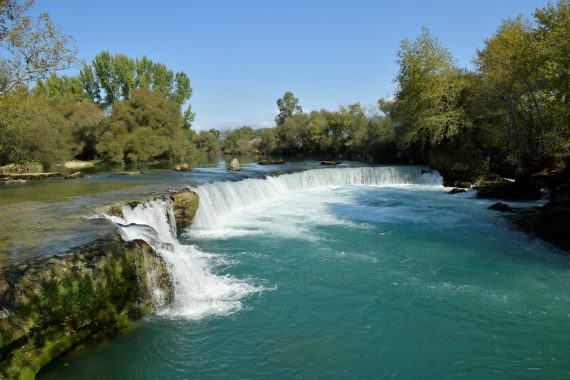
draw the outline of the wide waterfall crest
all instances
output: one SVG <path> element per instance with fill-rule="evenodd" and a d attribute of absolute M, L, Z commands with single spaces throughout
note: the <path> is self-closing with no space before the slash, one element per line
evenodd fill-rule
<path fill-rule="evenodd" d="M 225 214 L 233 210 L 244 208 L 262 200 L 277 198 L 297 191 L 314 189 L 323 187 L 353 185 L 386 186 L 418 185 L 425 186 L 442 186 L 443 179 L 437 171 L 428 171 L 422 166 L 395 166 L 381 167 L 364 167 L 315 169 L 277 176 L 270 176 L 264 179 L 247 179 L 237 182 L 218 182 L 202 185 L 194 189 L 200 196 L 200 204 L 192 226 L 193 229 L 208 229 L 215 228 L 220 218 Z"/>
<path fill-rule="evenodd" d="M 193 245 L 182 245 L 176 238 L 176 229 L 172 205 L 169 201 L 161 200 L 155 200 L 141 203 L 132 208 L 128 204 L 122 207 L 123 217 L 106 216 L 117 225 L 124 240 L 131 241 L 139 239 L 148 243 L 166 263 L 173 283 L 174 293 L 174 299 L 172 304 L 159 311 L 160 315 L 193 319 L 199 319 L 209 315 L 225 315 L 240 310 L 242 305 L 240 300 L 251 293 L 263 290 L 263 288 L 257 287 L 230 276 L 219 276 L 213 273 L 213 259 L 217 256 L 203 252 Z M 156 300 L 161 300 L 160 290 L 156 289 L 154 295 Z"/>

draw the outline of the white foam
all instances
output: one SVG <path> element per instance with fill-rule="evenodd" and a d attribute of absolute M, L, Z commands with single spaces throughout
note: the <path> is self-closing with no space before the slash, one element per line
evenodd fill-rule
<path fill-rule="evenodd" d="M 249 206 L 268 200 L 284 198 L 303 190 L 350 185 L 393 186 L 406 185 L 436 186 L 441 189 L 442 177 L 436 172 L 426 172 L 419 166 L 392 166 L 390 167 L 368 167 L 350 168 L 316 169 L 290 174 L 278 176 L 271 176 L 264 179 L 248 179 L 237 182 L 219 182 L 202 185 L 194 190 L 200 195 L 200 204 L 192 228 L 197 234 L 199 230 L 213 230 L 223 224 L 229 213 L 244 210 Z"/>
<path fill-rule="evenodd" d="M 344 218 L 340 218 L 329 211 L 329 205 L 351 204 L 350 195 L 355 186 L 372 186 L 432 189 L 441 189 L 442 177 L 436 172 L 422 173 L 422 168 L 418 166 L 397 166 L 393 167 L 376 167 L 317 169 L 262 179 L 248 179 L 237 182 L 220 182 L 203 185 L 194 190 L 200 195 L 200 205 L 191 229 L 185 232 L 193 238 L 220 239 L 251 235 L 268 234 L 298 239 L 315 240 L 320 238 L 311 233 L 311 227 L 325 225 L 354 224 Z"/>
<path fill-rule="evenodd" d="M 213 267 L 221 262 L 213 254 L 202 252 L 197 246 L 180 244 L 176 238 L 176 233 L 171 203 L 161 200 L 157 200 L 139 204 L 133 208 L 127 205 L 122 208 L 124 218 L 114 217 L 108 217 L 118 225 L 123 238 L 128 241 L 139 239 L 146 241 L 164 260 L 167 265 L 174 287 L 174 299 L 172 303 L 159 311 L 159 315 L 192 319 L 199 319 L 213 315 L 226 315 L 242 309 L 241 300 L 250 293 L 264 290 L 263 288 L 230 276 L 220 276 L 213 273 Z"/>

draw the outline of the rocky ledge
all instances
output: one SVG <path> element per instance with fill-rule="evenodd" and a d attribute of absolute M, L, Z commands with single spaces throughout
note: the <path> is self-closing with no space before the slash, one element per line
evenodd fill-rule
<path fill-rule="evenodd" d="M 112 335 L 146 314 L 152 313 L 173 299 L 173 287 L 167 267 L 161 257 L 143 240 L 124 242 L 118 234 L 113 238 L 95 241 L 83 247 L 75 248 L 60 256 L 43 256 L 13 264 L 0 269 L 0 378 L 17 379 L 33 379 L 40 369 L 54 359 L 84 341 Z M 199 199 L 196 193 L 189 191 L 180 191 L 160 197 L 172 200 L 177 225 L 182 228 L 190 224 L 196 212 Z M 108 212 L 122 213 L 123 204 L 117 204 L 107 207 Z M 132 208 L 144 200 L 126 203 Z"/>

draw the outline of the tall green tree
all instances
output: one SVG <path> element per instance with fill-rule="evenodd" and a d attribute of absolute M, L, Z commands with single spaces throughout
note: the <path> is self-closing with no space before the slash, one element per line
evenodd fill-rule
<path fill-rule="evenodd" d="M 424 27 L 419 38 L 412 42 L 404 40 L 401 45 L 398 57 L 399 70 L 396 79 L 398 85 L 393 106 L 391 112 L 391 116 L 395 121 L 399 136 L 401 147 L 408 150 L 411 154 L 415 152 L 425 159 L 432 150 L 443 144 L 448 143 L 459 135 L 461 131 L 470 127 L 470 121 L 462 104 L 462 91 L 464 90 L 463 71 L 455 66 L 451 55 Z"/>
<path fill-rule="evenodd" d="M 287 118 L 292 116 L 297 115 L 302 113 L 302 107 L 298 104 L 299 100 L 295 97 L 293 93 L 289 91 L 286 91 L 283 96 L 283 97 L 277 100 L 277 104 L 279 111 L 279 113 L 275 119 L 276 123 L 278 126 L 284 123 Z"/>
<path fill-rule="evenodd" d="M 165 96 L 162 92 L 141 89 L 131 92 L 131 98 L 114 104 L 109 118 L 105 121 L 100 141 L 96 146 L 97 151 L 104 159 L 115 162 L 143 162 L 156 159 L 169 159 L 179 161 L 189 160 L 195 152 L 195 148 L 191 141 L 192 132 L 184 128 L 183 119 L 179 104 L 175 101 Z"/>
<path fill-rule="evenodd" d="M 120 82 L 116 73 L 112 55 L 107 51 L 103 51 L 96 56 L 93 61 L 93 66 L 96 77 L 100 87 L 104 94 L 102 101 L 103 106 L 107 107 L 113 105 L 116 101 L 120 99 Z"/>

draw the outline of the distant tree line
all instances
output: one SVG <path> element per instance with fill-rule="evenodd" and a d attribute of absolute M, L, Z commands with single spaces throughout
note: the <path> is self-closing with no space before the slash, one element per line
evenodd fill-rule
<path fill-rule="evenodd" d="M 535 11 L 531 19 L 520 17 L 505 21 L 477 53 L 474 70 L 459 68 L 450 53 L 425 28 L 415 41 L 403 40 L 397 56 L 399 70 L 396 77 L 397 88 L 393 99 L 379 99 L 377 109 L 365 111 L 358 102 L 334 111 L 321 110 L 304 113 L 297 98 L 289 91 L 277 102 L 279 109 L 275 128 L 252 131 L 244 128 L 234 131 L 226 137 L 225 150 L 232 153 L 257 152 L 264 154 L 317 154 L 385 162 L 414 162 L 428 164 L 450 176 L 471 177 L 489 172 L 512 176 L 526 176 L 536 171 L 563 165 L 570 155 L 570 0 L 562 0 Z"/>

